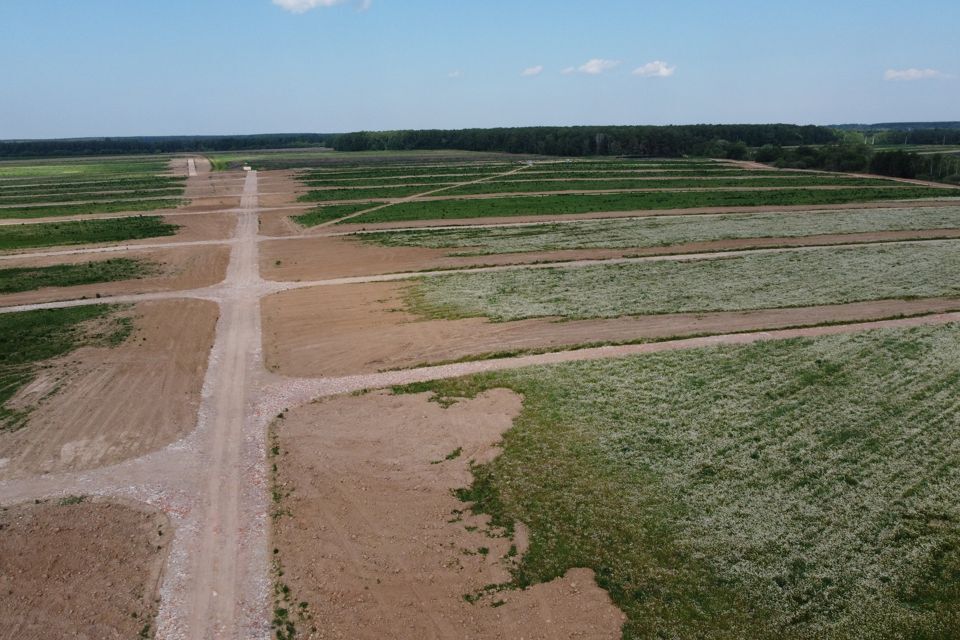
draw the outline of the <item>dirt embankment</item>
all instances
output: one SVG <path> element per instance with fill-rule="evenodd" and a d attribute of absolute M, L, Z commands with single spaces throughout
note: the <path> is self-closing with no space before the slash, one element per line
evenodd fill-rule
<path fill-rule="evenodd" d="M 367 243 L 356 237 L 312 237 L 267 241 L 261 244 L 260 269 L 265 279 L 283 281 L 303 281 L 438 269 L 627 257 L 713 252 L 760 248 L 814 246 L 960 237 L 960 228 L 929 230 L 873 232 L 842 234 L 825 234 L 800 237 L 772 238 L 750 238 L 695 242 L 655 247 L 611 249 L 581 249 L 541 251 L 460 257 L 449 255 L 470 249 L 434 249 L 414 247 L 388 247 Z"/>
<path fill-rule="evenodd" d="M 153 620 L 157 610 L 157 589 L 172 529 L 163 514 L 114 503 L 84 501 L 77 504 L 61 504 L 57 500 L 0 508 L 0 637 L 12 639 L 67 639 L 101 640 L 152 637 Z"/>
<path fill-rule="evenodd" d="M 95 468 L 128 459 L 156 450 L 191 431 L 195 426 L 201 388 L 218 313 L 215 303 L 196 300 L 178 300 L 141 303 L 126 312 L 134 318 L 134 332 L 118 347 L 85 347 L 42 365 L 34 381 L 22 388 L 9 404 L 20 408 L 34 407 L 26 425 L 17 431 L 0 433 L 0 480 L 37 474 Z"/>
<path fill-rule="evenodd" d="M 80 285 L 68 287 L 48 287 L 31 291 L 0 295 L 0 306 L 9 306 L 79 298 L 154 292 L 187 290 L 215 285 L 223 280 L 229 259 L 229 246 L 178 247 L 106 254 L 77 254 L 17 260 L 5 260 L 0 264 L 0 268 L 41 267 L 62 264 L 74 264 L 108 260 L 118 258 L 140 260 L 156 265 L 154 274 L 141 278 Z"/>
<path fill-rule="evenodd" d="M 469 462 L 488 460 L 498 452 L 494 446 L 520 409 L 520 398 L 507 390 L 497 390 L 443 409 L 424 395 L 394 396 L 382 391 L 360 397 L 344 396 L 294 409 L 277 426 L 280 453 L 276 459 L 284 515 L 274 520 L 273 543 L 284 571 L 281 581 L 291 589 L 291 617 L 303 638 L 381 639 L 416 640 L 427 638 L 515 639 L 619 638 L 624 616 L 596 584 L 590 570 L 572 570 L 559 579 L 521 591 L 508 590 L 490 594 L 471 604 L 464 599 L 488 585 L 509 581 L 511 539 L 489 536 L 487 519 L 465 513 L 468 506 L 453 496 L 450 490 L 470 483 Z M 301 601 L 307 604 L 303 620 L 295 613 Z"/>
<path fill-rule="evenodd" d="M 960 299 L 895 300 L 772 310 L 657 315 L 559 322 L 549 318 L 494 323 L 482 318 L 451 320 L 423 320 L 405 309 L 404 290 L 410 283 L 371 283 L 298 289 L 269 296 L 262 301 L 264 354 L 267 367 L 278 374 L 305 377 L 347 375 L 427 364 L 499 352 L 527 349 L 557 349 L 592 343 L 652 340 L 707 334 L 753 331 L 836 322 L 851 322 L 960 309 Z"/>

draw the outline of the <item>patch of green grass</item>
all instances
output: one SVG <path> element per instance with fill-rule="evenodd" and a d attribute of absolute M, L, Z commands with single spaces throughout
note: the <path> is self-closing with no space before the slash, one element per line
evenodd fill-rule
<path fill-rule="evenodd" d="M 6 404 L 20 388 L 32 381 L 44 361 L 67 354 L 82 346 L 114 346 L 123 342 L 132 332 L 132 323 L 129 318 L 116 315 L 120 307 L 104 305 L 91 305 L 66 308 L 0 314 L 0 431 L 14 430 L 24 425 L 30 410 L 8 408 Z"/>
<path fill-rule="evenodd" d="M 0 268 L 0 294 L 6 294 L 25 291 L 30 291 L 46 287 L 65 287 L 122 280 L 137 279 L 157 274 L 160 270 L 157 264 L 140 260 L 125 258 L 114 258 L 105 260 L 73 264 L 60 264 L 42 267 L 30 267 Z"/>
<path fill-rule="evenodd" d="M 170 176 L 132 176 L 105 180 L 67 180 L 16 182 L 10 181 L 0 181 L 0 195 L 4 196 L 67 192 L 75 194 L 105 191 L 124 191 L 178 189 L 182 191 L 185 185 L 186 178 Z"/>
<path fill-rule="evenodd" d="M 0 226 L 0 250 L 4 250 L 108 242 L 115 242 L 154 237 L 174 235 L 180 226 L 167 223 L 159 216 L 137 216 L 114 219 L 97 219 L 81 221 L 69 221 L 53 223 L 5 225 Z"/>
<path fill-rule="evenodd" d="M 150 211 L 176 208 L 185 202 L 179 199 L 142 199 L 144 200 L 120 201 L 109 201 L 90 203 L 43 206 L 29 206 L 0 208 L 0 219 L 25 218 L 33 218 L 80 215 L 103 213 Z"/>
<path fill-rule="evenodd" d="M 314 190 L 299 196 L 298 201 L 305 202 L 326 201 L 387 199 L 404 197 L 430 191 L 435 187 L 423 186 L 404 186 L 402 187 L 389 187 L 367 188 Z"/>
<path fill-rule="evenodd" d="M 62 498 L 58 501 L 59 506 L 70 506 L 80 504 L 86 501 L 86 496 L 82 495 L 70 495 Z"/>
<path fill-rule="evenodd" d="M 950 325 L 703 349 L 500 372 L 405 387 L 402 392 L 432 391 L 450 400 L 505 386 L 524 396 L 523 410 L 504 439 L 502 456 L 474 469 L 474 483 L 460 495 L 502 527 L 521 520 L 530 529 L 530 546 L 513 573 L 516 587 L 555 579 L 576 566 L 594 569 L 599 583 L 627 615 L 624 638 L 763 638 L 852 640 L 960 637 L 960 449 L 960 406 L 955 399 L 960 376 L 960 326 Z"/>
<path fill-rule="evenodd" d="M 609 219 L 495 228 L 429 229 L 357 235 L 364 242 L 386 246 L 408 246 L 447 249 L 467 249 L 457 255 L 484 255 L 518 252 L 602 248 L 641 248 L 730 239 L 784 237 L 928 229 L 960 229 L 960 207 L 916 207 L 918 208 L 847 210 L 797 213 L 793 214 L 769 213 L 648 217 L 635 219 Z"/>
<path fill-rule="evenodd" d="M 311 227 L 325 222 L 329 222 L 360 211 L 376 206 L 368 203 L 355 205 L 351 204 L 345 205 L 330 205 L 317 207 L 303 214 L 291 217 L 294 221 L 303 226 L 307 227 Z"/>
<path fill-rule="evenodd" d="M 546 215 L 731 206 L 773 206 L 834 204 L 956 196 L 954 192 L 937 188 L 915 187 L 896 187 L 898 188 L 817 190 L 789 189 L 770 191 L 664 192 L 591 195 L 574 195 L 526 196 L 465 200 L 448 200 L 401 203 L 361 216 L 351 221 L 366 223 L 431 219 L 454 219 Z"/>
<path fill-rule="evenodd" d="M 498 322 L 537 317 L 578 319 L 693 312 L 730 311 L 837 304 L 871 300 L 960 296 L 960 282 L 954 276 L 960 272 L 960 242 L 946 240 L 917 243 L 774 252 L 685 261 L 658 261 L 571 268 L 520 269 L 495 272 L 466 272 L 422 279 L 408 292 L 408 303 L 415 312 L 430 318 L 488 317 Z"/>
<path fill-rule="evenodd" d="M 179 188 L 171 189 L 137 190 L 120 192 L 104 193 L 91 192 L 81 193 L 72 192 L 64 193 L 45 193 L 9 195 L 0 195 L 0 205 L 30 204 L 37 203 L 53 203 L 81 201 L 88 203 L 111 202 L 123 200 L 135 200 L 156 198 L 168 196 L 180 196 L 183 190 Z"/>

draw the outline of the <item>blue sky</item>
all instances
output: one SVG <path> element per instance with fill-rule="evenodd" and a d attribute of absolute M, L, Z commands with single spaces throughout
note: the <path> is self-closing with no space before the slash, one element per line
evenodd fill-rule
<path fill-rule="evenodd" d="M 0 138 L 237 133 L 582 124 L 652 124 L 714 122 L 789 122 L 818 124 L 914 120 L 960 120 L 960 2 L 940 0 L 723 1 L 503 0 L 1 0 L 0 5 Z"/>

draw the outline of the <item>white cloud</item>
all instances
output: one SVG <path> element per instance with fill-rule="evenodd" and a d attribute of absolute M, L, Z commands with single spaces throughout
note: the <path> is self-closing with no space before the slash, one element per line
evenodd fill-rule
<path fill-rule="evenodd" d="M 538 65 L 524 69 L 521 73 L 521 76 L 535 76 L 540 74 L 545 68 L 541 65 Z"/>
<path fill-rule="evenodd" d="M 572 74 L 576 72 L 576 68 L 571 66 L 571 67 L 564 68 L 561 72 L 561 73 L 565 75 L 569 75 Z"/>
<path fill-rule="evenodd" d="M 633 75 L 644 77 L 669 77 L 673 75 L 677 66 L 672 66 L 662 61 L 656 60 L 643 65 L 633 70 Z"/>
<path fill-rule="evenodd" d="M 293 13 L 300 14 L 319 7 L 331 7 L 349 2 L 352 0 L 272 0 L 273 4 Z M 365 10 L 370 8 L 372 0 L 357 0 L 356 4 L 359 10 Z"/>
<path fill-rule="evenodd" d="M 576 70 L 582 73 L 592 75 L 599 75 L 618 66 L 621 61 L 594 58 L 579 66 Z"/>
<path fill-rule="evenodd" d="M 938 70 L 928 68 L 924 69 L 910 68 L 901 70 L 887 69 L 884 75 L 884 79 L 888 81 L 907 81 L 927 79 L 951 77 Z"/>
<path fill-rule="evenodd" d="M 455 70 L 448 73 L 448 77 L 451 78 L 459 78 L 463 76 L 463 72 L 460 70 Z"/>

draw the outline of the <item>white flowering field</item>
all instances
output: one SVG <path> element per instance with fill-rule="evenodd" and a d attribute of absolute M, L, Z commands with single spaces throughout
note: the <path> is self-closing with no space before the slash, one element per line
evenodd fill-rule
<path fill-rule="evenodd" d="M 471 395 L 488 388 L 509 387 L 524 395 L 524 406 L 496 461 L 476 468 L 474 485 L 462 494 L 503 525 L 522 520 L 531 529 L 531 545 L 514 577 L 518 586 L 547 581 L 574 567 L 590 567 L 628 617 L 624 638 L 726 638 L 837 639 L 960 638 L 960 325 L 950 325 L 715 348 L 527 369 L 408 387 L 406 391 L 432 390 L 449 398 Z"/>
<path fill-rule="evenodd" d="M 790 238 L 824 234 L 843 234 L 869 232 L 960 228 L 960 206 L 806 212 L 671 216 L 596 220 L 508 227 L 419 230 L 358 235 L 363 241 L 381 245 L 458 249 L 457 255 L 485 255 L 501 253 L 600 248 L 639 248 L 731 239 L 777 237 Z"/>
<path fill-rule="evenodd" d="M 960 295 L 960 240 L 940 240 L 875 246 L 822 248 L 679 262 L 665 261 L 573 268 L 526 269 L 494 272 L 461 273 L 424 279 L 410 289 L 408 301 L 412 309 L 425 316 L 449 318 L 483 316 L 499 321 L 552 316 L 574 319 L 689 312 L 724 311 L 834 304 L 871 300 Z"/>

